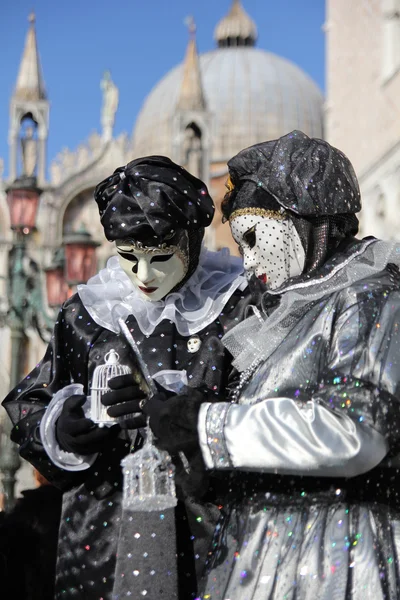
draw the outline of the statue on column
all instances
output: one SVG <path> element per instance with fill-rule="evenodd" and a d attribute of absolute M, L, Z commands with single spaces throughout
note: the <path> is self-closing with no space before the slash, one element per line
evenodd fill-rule
<path fill-rule="evenodd" d="M 112 132 L 114 124 L 116 111 L 117 111 L 119 99 L 119 93 L 118 89 L 111 79 L 111 75 L 109 71 L 106 71 L 101 82 L 101 88 L 103 92 L 103 103 L 101 115 L 101 123 L 103 131 L 103 137 L 107 142 L 112 136 Z"/>
<path fill-rule="evenodd" d="M 25 128 L 24 134 L 21 138 L 22 165 L 23 169 L 23 175 L 27 177 L 32 177 L 34 176 L 37 163 L 37 141 L 34 136 L 35 132 L 34 128 L 31 124 Z"/>
<path fill-rule="evenodd" d="M 186 128 L 184 135 L 184 143 L 183 147 L 186 167 L 189 172 L 195 176 L 201 178 L 202 176 L 202 147 L 201 138 L 194 127 L 190 126 Z"/>

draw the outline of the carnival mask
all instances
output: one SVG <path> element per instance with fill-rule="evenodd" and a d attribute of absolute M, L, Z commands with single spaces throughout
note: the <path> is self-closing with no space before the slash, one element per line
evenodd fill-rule
<path fill-rule="evenodd" d="M 305 263 L 305 252 L 292 220 L 285 215 L 278 212 L 259 209 L 254 209 L 253 213 L 248 209 L 240 209 L 231 215 L 230 224 L 232 234 L 242 253 L 246 273 L 249 278 L 254 274 L 271 289 L 278 289 L 287 279 L 300 275 L 303 271 Z"/>
<path fill-rule="evenodd" d="M 119 261 L 122 268 L 129 277 L 143 299 L 154 302 L 162 299 L 182 281 L 188 270 L 188 258 L 181 248 L 174 245 L 168 246 L 164 243 L 160 246 L 144 246 L 131 240 L 116 240 Z"/>

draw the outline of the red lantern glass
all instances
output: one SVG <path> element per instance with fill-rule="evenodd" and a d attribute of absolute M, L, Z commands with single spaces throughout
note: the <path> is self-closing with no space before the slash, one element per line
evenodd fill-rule
<path fill-rule="evenodd" d="M 81 230 L 68 236 L 64 240 L 66 267 L 66 277 L 67 281 L 70 285 L 74 285 L 85 282 L 96 273 L 97 264 L 96 249 L 100 244 L 94 241 L 86 230 L 82 229 Z"/>
<path fill-rule="evenodd" d="M 29 233 L 35 226 L 40 193 L 38 189 L 27 189 L 14 187 L 9 189 L 7 192 L 7 200 L 9 205 L 11 221 L 11 227 L 15 230 L 23 231 L 25 233 Z"/>
<path fill-rule="evenodd" d="M 46 280 L 46 284 L 48 305 L 52 308 L 60 306 L 73 294 L 69 287 L 64 277 L 64 269 L 60 266 L 45 268 Z"/>

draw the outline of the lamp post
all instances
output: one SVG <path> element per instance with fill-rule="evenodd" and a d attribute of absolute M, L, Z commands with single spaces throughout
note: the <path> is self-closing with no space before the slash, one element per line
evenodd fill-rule
<path fill-rule="evenodd" d="M 82 224 L 79 229 L 65 237 L 63 242 L 65 250 L 65 274 L 67 282 L 71 285 L 76 285 L 85 282 L 96 273 L 96 248 L 101 245 L 93 240 L 90 234 Z"/>
<path fill-rule="evenodd" d="M 64 277 L 65 263 L 65 257 L 64 248 L 61 247 L 56 250 L 53 257 L 52 265 L 44 269 L 46 278 L 47 301 L 50 308 L 54 309 L 62 305 L 64 301 L 68 299 L 72 293 L 72 291 Z"/>
<path fill-rule="evenodd" d="M 34 327 L 44 342 L 51 331 L 54 319 L 45 311 L 46 304 L 52 309 L 58 308 L 72 293 L 72 286 L 84 282 L 96 272 L 96 247 L 100 245 L 92 239 L 89 233 L 83 228 L 65 238 L 63 246 L 55 252 L 52 265 L 44 270 L 46 279 L 47 304 L 43 298 L 39 265 L 28 257 L 27 242 L 35 228 L 36 217 L 41 191 L 36 185 L 36 177 L 25 177 L 18 178 L 6 191 L 13 233 L 13 240 L 9 258 L 8 293 L 9 307 L 7 317 L 7 324 L 10 330 L 11 354 L 10 386 L 12 390 L 25 375 L 24 350 L 27 328 Z M 15 475 L 20 465 L 20 460 L 17 445 L 10 441 L 12 426 L 10 419 L 5 419 L 1 435 L 0 466 L 4 496 L 4 510 L 10 510 L 15 502 L 14 488 L 16 479 Z M 29 273 L 27 262 L 33 271 Z"/>
<path fill-rule="evenodd" d="M 25 326 L 29 297 L 27 286 L 28 282 L 25 271 L 24 260 L 26 253 L 27 238 L 34 229 L 41 190 L 37 188 L 35 178 L 25 178 L 18 180 L 7 189 L 7 200 L 9 205 L 13 238 L 12 248 L 10 252 L 8 290 L 9 305 L 8 318 L 8 323 L 10 331 L 11 355 L 10 388 L 14 388 L 23 376 L 23 347 L 25 339 Z M 4 494 L 4 510 L 12 508 L 14 501 L 15 474 L 20 465 L 20 461 L 17 446 L 10 441 L 11 422 L 6 418 L 2 434 L 3 442 L 0 460 L 0 466 L 2 473 L 2 482 Z"/>

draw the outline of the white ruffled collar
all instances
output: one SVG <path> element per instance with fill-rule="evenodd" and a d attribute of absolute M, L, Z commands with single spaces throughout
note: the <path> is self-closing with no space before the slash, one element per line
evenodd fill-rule
<path fill-rule="evenodd" d="M 142 332 L 146 335 L 150 335 L 161 321 L 166 320 L 172 321 L 181 335 L 193 335 L 212 323 L 220 314 L 228 300 L 237 289 L 244 289 L 247 284 L 241 259 L 231 256 L 227 248 L 217 252 L 210 252 L 203 249 L 200 257 L 199 264 L 195 272 L 181 289 L 168 295 L 162 300 L 153 302 L 142 299 L 129 278 L 120 266 L 118 257 L 114 256 L 109 259 L 105 268 L 83 285 L 78 285 L 78 293 L 82 302 L 86 309 L 97 324 L 115 333 L 119 332 L 118 317 L 126 320 L 129 315 L 134 316 Z"/>

